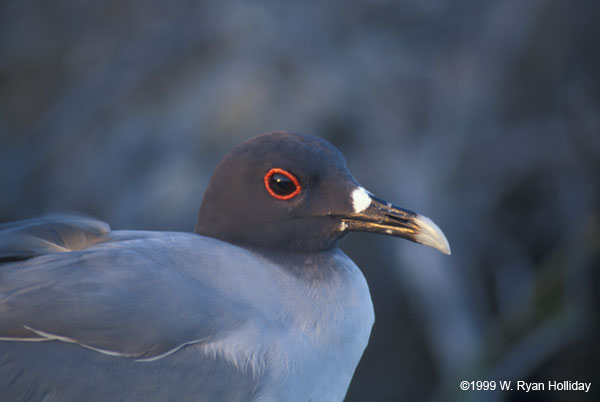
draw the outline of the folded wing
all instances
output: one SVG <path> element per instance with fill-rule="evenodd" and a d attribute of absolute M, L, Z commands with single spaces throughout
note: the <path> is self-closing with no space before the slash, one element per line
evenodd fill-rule
<path fill-rule="evenodd" d="M 201 250 L 217 250 L 219 241 L 192 234 L 160 232 L 111 231 L 107 224 L 92 218 L 77 216 L 54 215 L 49 217 L 19 222 L 0 226 L 0 336 L 0 341 L 44 341 L 53 340 L 75 343 L 102 353 L 129 357 L 144 360 L 160 359 L 189 344 L 212 342 L 242 327 L 250 313 L 255 319 L 260 319 L 256 312 L 249 312 L 250 307 L 236 299 L 235 295 L 225 294 L 209 280 L 203 280 L 219 270 L 219 259 L 211 258 L 212 266 L 203 263 Z"/>

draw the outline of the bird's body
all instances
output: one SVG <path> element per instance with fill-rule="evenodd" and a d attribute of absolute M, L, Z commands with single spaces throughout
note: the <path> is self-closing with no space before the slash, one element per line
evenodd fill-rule
<path fill-rule="evenodd" d="M 281 254 L 265 256 L 260 253 L 196 234 L 160 232 L 115 231 L 103 234 L 81 250 L 52 253 L 2 265 L 0 269 L 0 309 L 3 313 L 0 329 L 5 341 L 0 343 L 0 400 L 72 400 L 275 401 L 330 401 L 343 399 L 354 370 L 367 343 L 373 320 L 373 312 L 367 285 L 360 271 L 348 257 L 337 249 L 308 254 Z M 289 270 L 272 261 L 284 261 Z M 60 218 L 39 225 L 52 225 Z"/>
<path fill-rule="evenodd" d="M 401 237 L 449 252 L 448 243 L 439 228 L 428 218 L 385 202 L 360 187 L 347 170 L 343 156 L 327 142 L 311 136 L 273 132 L 250 139 L 230 152 L 217 167 L 205 194 L 194 233 L 111 231 L 106 223 L 88 217 L 59 215 L 0 225 L 0 401 L 170 401 L 341 402 L 367 343 L 374 318 L 368 287 L 360 270 L 337 246 L 337 240 L 350 230 L 377 232 Z"/>

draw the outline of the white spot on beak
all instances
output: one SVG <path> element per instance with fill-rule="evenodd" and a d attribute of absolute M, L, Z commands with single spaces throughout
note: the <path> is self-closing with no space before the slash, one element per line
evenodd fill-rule
<path fill-rule="evenodd" d="M 339 227 L 339 230 L 342 232 L 346 231 L 346 230 L 348 226 L 346 222 L 344 221 L 342 221 Z"/>
<path fill-rule="evenodd" d="M 352 193 L 351 195 L 353 208 L 355 213 L 361 213 L 369 207 L 371 203 L 371 199 L 368 192 L 362 187 L 357 187 Z"/>

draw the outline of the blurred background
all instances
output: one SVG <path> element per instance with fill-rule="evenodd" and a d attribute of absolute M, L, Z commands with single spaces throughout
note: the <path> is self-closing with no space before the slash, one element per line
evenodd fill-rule
<path fill-rule="evenodd" d="M 102 2 L 2 0 L 0 10 L 0 222 L 67 210 L 81 211 L 108 221 L 113 228 L 192 231 L 203 193 L 216 162 L 237 143 L 262 132 L 281 129 L 318 135 L 335 144 L 346 156 L 351 171 L 363 186 L 381 197 L 431 217 L 445 231 L 454 253 L 449 257 L 407 241 L 366 234 L 351 234 L 341 245 L 362 269 L 370 284 L 377 320 L 368 346 L 345 401 L 590 401 L 592 395 L 569 391 L 546 393 L 459 391 L 459 380 L 591 381 L 596 392 L 600 391 L 600 23 L 600 3 L 593 1 L 355 1 L 189 1 L 106 0 Z"/>

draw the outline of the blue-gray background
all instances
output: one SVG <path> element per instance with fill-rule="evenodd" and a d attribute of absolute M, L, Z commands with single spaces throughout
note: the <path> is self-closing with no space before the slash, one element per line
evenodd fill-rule
<path fill-rule="evenodd" d="M 283 129 L 323 136 L 342 150 L 355 177 L 374 194 L 432 217 L 445 231 L 454 251 L 451 258 L 406 241 L 367 234 L 350 234 L 341 244 L 368 276 L 378 318 L 369 346 L 354 379 L 346 401 L 453 400 L 528 401 L 591 400 L 589 395 L 559 392 L 545 394 L 460 392 L 458 380 L 594 381 L 591 388 L 599 388 L 600 142 L 600 8 L 595 1 L 318 1 L 165 1 L 109 0 L 96 2 L 3 0 L 0 6 L 0 221 L 26 218 L 59 210 L 77 210 L 107 220 L 114 228 L 192 231 L 203 192 L 217 161 L 238 142 L 264 131 Z"/>

